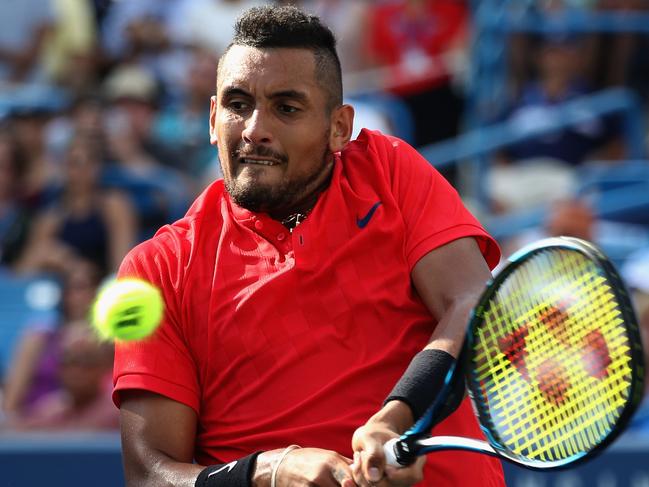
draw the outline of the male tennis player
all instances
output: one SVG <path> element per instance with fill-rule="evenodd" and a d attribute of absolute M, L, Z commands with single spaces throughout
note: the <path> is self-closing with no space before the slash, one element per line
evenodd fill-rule
<path fill-rule="evenodd" d="M 463 206 L 457 194 L 415 150 L 402 141 L 366 130 L 351 143 L 353 108 L 342 104 L 341 72 L 332 33 L 316 19 L 292 7 L 265 7 L 248 10 L 238 21 L 234 41 L 220 60 L 210 118 L 210 139 L 218 147 L 224 178 L 209 186 L 180 221 L 166 227 L 128 254 L 119 275 L 145 278 L 160 287 L 166 302 L 165 320 L 150 340 L 116 347 L 114 399 L 121 409 L 123 451 L 127 484 L 159 486 L 296 486 L 412 485 L 423 477 L 426 485 L 503 485 L 498 461 L 469 453 L 441 453 L 399 470 L 385 468 L 381 444 L 408 428 L 430 401 L 458 350 L 469 311 L 499 257 L 498 247 Z M 469 406 L 465 403 L 438 427 L 438 433 L 481 436 Z"/>

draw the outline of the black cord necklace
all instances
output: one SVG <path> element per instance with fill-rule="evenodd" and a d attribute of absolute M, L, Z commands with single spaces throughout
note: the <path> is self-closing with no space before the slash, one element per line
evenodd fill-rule
<path fill-rule="evenodd" d="M 320 194 L 329 186 L 332 177 L 333 171 L 331 171 L 326 178 L 313 193 L 310 205 L 306 206 L 306 210 L 302 212 L 297 212 L 293 213 L 281 220 L 281 223 L 292 233 L 297 226 L 306 219 L 315 205 Z"/>
<path fill-rule="evenodd" d="M 309 212 L 305 213 L 296 212 L 290 215 L 280 222 L 292 233 L 293 229 L 299 225 L 303 221 L 307 218 Z"/>

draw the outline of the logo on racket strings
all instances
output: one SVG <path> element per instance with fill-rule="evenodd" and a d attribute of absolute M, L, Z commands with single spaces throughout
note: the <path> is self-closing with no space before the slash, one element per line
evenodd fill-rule
<path fill-rule="evenodd" d="M 508 361 L 526 382 L 531 383 L 533 377 L 543 397 L 549 402 L 555 405 L 563 404 L 567 399 L 571 386 L 569 370 L 556 360 L 549 358 L 538 364 L 531 375 L 528 365 L 529 350 L 527 341 L 530 335 L 530 329 L 536 324 L 532 321 L 521 326 L 498 339 L 498 347 Z M 574 337 L 569 336 L 567 324 L 571 316 L 563 306 L 548 306 L 538 313 L 536 323 L 541 323 L 556 341 L 556 347 L 564 347 L 569 350 L 579 350 L 581 367 L 589 376 L 601 380 L 607 377 L 609 373 L 608 369 L 612 361 L 606 340 L 602 332 L 598 329 L 590 331 L 577 343 L 573 343 Z"/>

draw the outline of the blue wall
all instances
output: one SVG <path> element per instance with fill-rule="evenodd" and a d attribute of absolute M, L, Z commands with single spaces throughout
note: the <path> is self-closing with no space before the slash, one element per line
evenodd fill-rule
<path fill-rule="evenodd" d="M 513 466 L 509 464 L 504 465 L 508 487 L 649 487 L 649 438 L 635 439 L 627 437 L 621 439 L 599 456 L 586 463 L 567 470 L 548 472 L 540 472 L 532 471 Z"/>
<path fill-rule="evenodd" d="M 27 435 L 8 435 L 0 433 L 0 487 L 34 487 L 38 486 L 57 487 L 118 487 L 124 485 L 124 481 L 118 434 L 99 435 L 94 434 L 69 436 L 33 434 Z M 625 437 L 596 459 L 576 468 L 557 472 L 534 472 L 505 464 L 508 487 L 649 487 L 649 438 L 636 439 Z"/>
<path fill-rule="evenodd" d="M 49 434 L 37 434 L 9 435 L 0 433 L 0 487 L 35 487 L 39 486 L 56 487 L 118 487 L 124 485 L 124 479 L 118 434 Z"/>

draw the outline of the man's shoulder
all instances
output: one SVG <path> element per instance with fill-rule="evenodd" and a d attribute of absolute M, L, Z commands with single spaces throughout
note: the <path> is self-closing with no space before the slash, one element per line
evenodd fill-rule
<path fill-rule="evenodd" d="M 222 216 L 220 210 L 224 195 L 223 181 L 216 181 L 206 188 L 195 200 L 188 210 L 184 217 L 170 224 L 165 225 L 158 230 L 154 236 L 140 243 L 129 252 L 127 259 L 145 261 L 163 257 L 179 260 L 187 259 L 195 246 L 206 239 L 201 238 L 204 234 L 203 228 L 209 228 L 211 233 L 218 234 L 218 229 L 222 222 Z"/>
<path fill-rule="evenodd" d="M 164 226 L 158 231 L 154 237 L 164 237 L 169 234 L 183 235 L 191 241 L 193 241 L 196 233 L 203 227 L 204 222 L 208 223 L 211 229 L 218 229 L 222 218 L 221 210 L 225 195 L 224 185 L 222 180 L 217 180 L 205 188 L 196 198 L 187 211 L 184 217 L 171 224 Z"/>
<path fill-rule="evenodd" d="M 201 220 L 207 217 L 210 218 L 217 212 L 225 198 L 226 194 L 223 180 L 219 179 L 207 186 L 194 201 L 186 213 L 185 217 L 194 220 Z"/>
<path fill-rule="evenodd" d="M 397 137 L 385 134 L 376 130 L 362 129 L 356 139 L 352 141 L 343 149 L 342 153 L 343 159 L 350 157 L 357 157 L 361 155 L 366 159 L 372 161 L 378 161 L 391 160 L 398 153 L 404 150 L 414 150 L 407 142 Z"/>
<path fill-rule="evenodd" d="M 358 137 L 344 148 L 341 154 L 343 165 L 346 171 L 360 171 L 365 173 L 369 171 L 390 174 L 410 167 L 419 160 L 423 160 L 422 156 L 407 142 L 395 136 L 387 135 L 375 130 L 362 129 Z"/>

